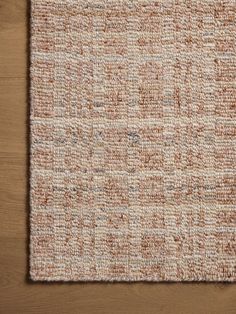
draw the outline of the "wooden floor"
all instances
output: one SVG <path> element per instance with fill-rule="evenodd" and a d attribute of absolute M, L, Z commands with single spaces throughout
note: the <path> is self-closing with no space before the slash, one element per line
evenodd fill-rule
<path fill-rule="evenodd" d="M 28 67 L 29 41 L 28 37 L 29 11 L 29 4 L 27 0 L 0 0 L 0 154 L 0 314 L 25 314 L 29 313 L 60 314 L 81 313 L 112 314 L 116 313 L 125 314 L 156 314 L 161 313 L 172 314 L 236 314 L 236 284 L 192 283 L 179 284 L 163 283 L 135 283 L 131 284 L 119 283 L 75 283 L 71 284 L 55 283 L 33 283 L 28 280 L 28 215 L 29 211 L 28 198 L 28 115 L 29 110 L 28 91 Z"/>

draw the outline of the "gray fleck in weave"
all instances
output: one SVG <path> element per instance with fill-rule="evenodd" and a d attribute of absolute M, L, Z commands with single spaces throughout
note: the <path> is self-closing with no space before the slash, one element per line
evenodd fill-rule
<path fill-rule="evenodd" d="M 32 0 L 31 29 L 31 155 L 30 272 L 32 280 L 64 281 L 236 281 L 236 160 L 235 156 L 236 130 L 236 42 L 236 2 L 232 0 Z"/>

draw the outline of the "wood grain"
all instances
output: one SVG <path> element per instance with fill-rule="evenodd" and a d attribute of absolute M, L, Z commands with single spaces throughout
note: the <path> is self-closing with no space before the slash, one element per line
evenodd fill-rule
<path fill-rule="evenodd" d="M 28 215 L 29 211 L 28 200 L 28 116 L 29 109 L 28 96 L 28 57 L 29 51 L 28 47 L 29 4 L 28 0 L 0 0 L 0 135 L 0 257 L 0 313 L 9 314 L 46 313 L 68 314 L 72 313 L 121 314 L 153 314 L 161 313 L 188 314 L 192 313 L 201 314 L 236 314 L 236 284 L 208 283 L 108 283 L 33 283 L 28 280 Z"/>

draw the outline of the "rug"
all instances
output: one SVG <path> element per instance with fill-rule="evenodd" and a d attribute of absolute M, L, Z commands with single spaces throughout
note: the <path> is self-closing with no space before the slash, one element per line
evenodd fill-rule
<path fill-rule="evenodd" d="M 31 103 L 30 218 L 30 275 L 32 280 L 49 281 L 236 281 L 236 211 L 235 174 L 236 94 L 235 1 L 223 0 L 32 0 L 31 15 Z"/>

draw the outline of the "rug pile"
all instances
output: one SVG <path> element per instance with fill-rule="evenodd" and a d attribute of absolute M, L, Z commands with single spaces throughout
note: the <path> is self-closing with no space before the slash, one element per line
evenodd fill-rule
<path fill-rule="evenodd" d="M 31 150 L 30 276 L 33 280 L 66 281 L 236 281 L 236 211 L 235 176 L 236 93 L 235 2 L 231 0 L 62 0 L 32 0 L 31 33 Z"/>

